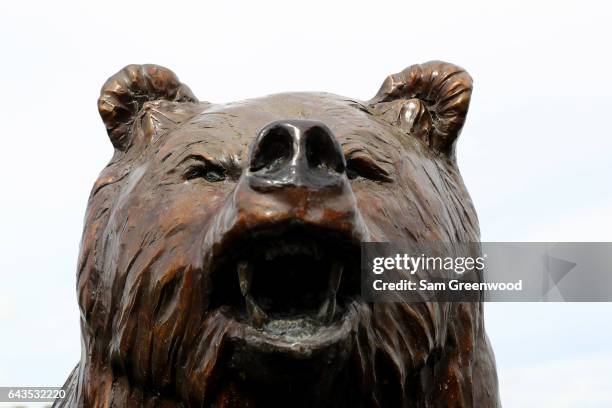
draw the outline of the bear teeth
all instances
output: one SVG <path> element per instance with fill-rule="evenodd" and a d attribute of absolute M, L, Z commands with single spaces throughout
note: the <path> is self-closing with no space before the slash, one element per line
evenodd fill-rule
<path fill-rule="evenodd" d="M 280 241 L 275 245 L 271 246 L 266 249 L 265 255 L 265 259 L 269 261 L 273 260 L 280 256 L 289 256 L 302 255 L 314 257 L 316 259 L 320 259 L 321 255 L 316 245 L 313 243 L 309 245 L 307 244 L 291 244 L 284 242 Z"/>
<path fill-rule="evenodd" d="M 252 277 L 252 268 L 247 261 L 239 262 L 237 267 L 238 269 L 239 284 L 242 295 L 246 297 L 250 290 L 251 283 Z"/>
<path fill-rule="evenodd" d="M 267 321 L 267 316 L 265 312 L 257 305 L 252 296 L 249 294 L 245 296 L 246 302 L 247 313 L 250 321 L 255 327 L 260 327 Z"/>
<path fill-rule="evenodd" d="M 249 293 L 251 284 L 252 272 L 252 266 L 246 261 L 238 262 L 237 268 L 238 270 L 239 284 L 242 295 L 245 297 L 247 313 L 250 321 L 255 327 L 261 327 L 267 319 L 266 313 L 258 306 L 250 293 Z"/>
<path fill-rule="evenodd" d="M 344 267 L 342 263 L 338 261 L 334 261 L 331 268 L 330 278 L 329 280 L 330 288 L 333 292 L 335 294 L 338 290 L 343 271 Z"/>
<path fill-rule="evenodd" d="M 324 323 L 330 323 L 333 319 L 336 309 L 336 296 L 339 286 L 344 266 L 340 262 L 334 261 L 332 265 L 329 280 L 329 287 L 324 301 L 317 313 L 317 318 Z"/>

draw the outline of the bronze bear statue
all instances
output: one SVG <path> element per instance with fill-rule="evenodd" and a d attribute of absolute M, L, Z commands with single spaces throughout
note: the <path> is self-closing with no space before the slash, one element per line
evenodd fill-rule
<path fill-rule="evenodd" d="M 482 302 L 371 303 L 360 297 L 359 256 L 361 242 L 478 242 L 480 233 L 476 213 L 456 165 L 455 144 L 467 115 L 473 81 L 466 71 L 447 62 L 431 61 L 389 76 L 373 99 L 364 102 L 327 93 L 287 93 L 225 104 L 202 102 L 168 69 L 154 65 L 129 65 L 110 78 L 102 87 L 98 108 L 116 152 L 93 186 L 88 205 L 77 270 L 77 291 L 81 317 L 82 357 L 66 383 L 67 397 L 54 405 L 62 407 L 500 407 L 494 356 L 485 332 Z"/>

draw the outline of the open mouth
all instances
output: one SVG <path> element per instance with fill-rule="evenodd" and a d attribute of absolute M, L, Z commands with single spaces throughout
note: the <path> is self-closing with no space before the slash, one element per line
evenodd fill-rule
<path fill-rule="evenodd" d="M 302 227 L 277 227 L 248 232 L 224 245 L 215 264 L 219 265 L 213 272 L 213 288 L 211 308 L 220 309 L 237 321 L 275 338 L 290 341 L 309 338 L 341 321 L 346 314 L 350 303 L 356 300 L 359 294 L 359 243 L 332 231 Z"/>

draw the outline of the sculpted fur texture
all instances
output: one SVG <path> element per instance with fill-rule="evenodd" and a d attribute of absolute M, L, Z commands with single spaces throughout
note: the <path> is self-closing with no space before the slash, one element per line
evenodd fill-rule
<path fill-rule="evenodd" d="M 129 65 L 105 82 L 97 105 L 116 153 L 95 183 L 88 204 L 78 266 L 77 285 L 81 316 L 82 358 L 66 383 L 68 397 L 54 406 L 111 407 L 499 407 L 494 358 L 485 333 L 481 302 L 367 303 L 359 295 L 359 244 L 366 241 L 393 242 L 405 247 L 424 242 L 478 242 L 479 230 L 476 214 L 455 162 L 455 144 L 467 115 L 472 88 L 471 77 L 459 67 L 438 61 L 412 66 L 387 78 L 373 100 L 361 101 L 325 93 L 288 93 L 226 104 L 202 102 L 168 69 L 153 65 Z"/>

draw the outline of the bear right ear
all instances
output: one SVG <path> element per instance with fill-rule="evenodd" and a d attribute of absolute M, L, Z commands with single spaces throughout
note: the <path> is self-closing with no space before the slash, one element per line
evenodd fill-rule
<path fill-rule="evenodd" d="M 368 104 L 384 118 L 399 127 L 403 132 L 424 142 L 428 147 L 453 159 L 456 141 L 464 124 L 468 110 L 472 91 L 472 79 L 466 71 L 455 65 L 440 61 L 431 61 L 426 63 L 413 65 L 398 73 L 391 75 L 385 80 L 377 94 Z"/>
<path fill-rule="evenodd" d="M 98 109 L 114 147 L 119 150 L 126 150 L 130 143 L 130 130 L 133 122 L 145 102 L 159 100 L 165 100 L 175 102 L 199 102 L 188 87 L 180 82 L 177 77 L 171 70 L 157 65 L 146 64 L 144 65 L 129 65 L 124 68 L 108 79 L 102 87 L 98 101 Z"/>

